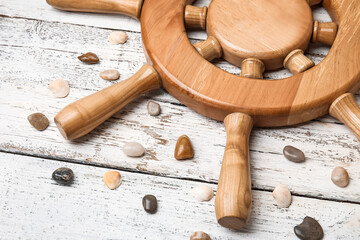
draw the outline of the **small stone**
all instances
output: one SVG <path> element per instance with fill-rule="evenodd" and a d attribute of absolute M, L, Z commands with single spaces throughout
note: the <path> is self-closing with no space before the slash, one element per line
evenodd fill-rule
<path fill-rule="evenodd" d="M 150 100 L 149 102 L 148 100 L 147 109 L 148 113 L 152 116 L 158 116 L 160 114 L 161 110 L 160 106 L 159 104 L 155 102 Z"/>
<path fill-rule="evenodd" d="M 192 189 L 190 192 L 190 193 L 196 200 L 201 202 L 204 201 L 208 201 L 212 199 L 214 195 L 213 189 L 210 187 L 206 185 L 201 185 L 197 187 Z"/>
<path fill-rule="evenodd" d="M 54 171 L 52 175 L 52 178 L 58 183 L 64 185 L 68 185 L 72 183 L 74 176 L 73 172 L 71 169 L 63 167 L 64 168 L 59 168 Z"/>
<path fill-rule="evenodd" d="M 190 240 L 211 240 L 210 236 L 207 233 L 200 231 L 196 232 L 195 232 L 191 235 Z"/>
<path fill-rule="evenodd" d="M 40 113 L 34 113 L 30 115 L 27 118 L 30 124 L 36 129 L 40 131 L 42 131 L 46 129 L 49 125 L 49 121 L 47 117 L 44 114 Z"/>
<path fill-rule="evenodd" d="M 93 52 L 89 52 L 80 56 L 78 56 L 78 59 L 83 62 L 89 64 L 95 64 L 99 62 L 99 59 L 96 54 L 92 53 Z"/>
<path fill-rule="evenodd" d="M 118 71 L 116 70 L 106 70 L 100 73 L 100 77 L 105 80 L 111 81 L 118 80 L 120 77 L 120 75 Z"/>
<path fill-rule="evenodd" d="M 140 156 L 144 155 L 145 151 L 144 147 L 139 143 L 135 142 L 127 142 L 123 147 L 123 151 L 127 156 L 134 157 L 142 157 Z"/>
<path fill-rule="evenodd" d="M 108 37 L 108 41 L 113 44 L 121 44 L 125 43 L 128 39 L 128 36 L 126 32 L 122 31 L 115 31 L 111 33 L 110 33 Z"/>
<path fill-rule="evenodd" d="M 304 153 L 300 150 L 294 147 L 290 146 L 285 146 L 283 150 L 283 153 L 286 158 L 290 161 L 298 163 L 304 162 L 305 161 L 305 157 Z"/>
<path fill-rule="evenodd" d="M 58 98 L 63 98 L 67 96 L 68 96 L 70 89 L 68 81 L 61 79 L 56 79 L 50 83 L 48 87 L 54 96 Z"/>
<path fill-rule="evenodd" d="M 274 190 L 272 194 L 272 195 L 275 200 L 277 204 L 280 208 L 287 208 L 291 205 L 292 199 L 291 193 L 288 188 L 288 187 L 282 184 L 279 184 Z"/>
<path fill-rule="evenodd" d="M 303 221 L 300 225 L 295 226 L 294 231 L 297 237 L 303 240 L 318 240 L 322 239 L 324 235 L 323 230 L 320 224 L 313 218 L 306 216 Z"/>
<path fill-rule="evenodd" d="M 189 159 L 193 158 L 194 154 L 194 151 L 190 140 L 188 136 L 184 135 L 181 135 L 177 141 L 175 149 L 174 157 L 178 160 L 182 160 Z"/>
<path fill-rule="evenodd" d="M 111 190 L 118 188 L 121 184 L 122 183 L 122 179 L 120 173 L 116 171 L 109 171 L 105 173 L 103 177 L 103 180 L 106 186 Z"/>
<path fill-rule="evenodd" d="M 332 182 L 336 185 L 343 188 L 347 186 L 349 183 L 349 176 L 347 170 L 342 167 L 337 167 L 332 171 L 331 178 Z"/>
<path fill-rule="evenodd" d="M 151 195 L 147 195 L 143 197 L 142 202 L 143 207 L 146 212 L 153 214 L 157 211 L 157 200 L 155 196 Z"/>

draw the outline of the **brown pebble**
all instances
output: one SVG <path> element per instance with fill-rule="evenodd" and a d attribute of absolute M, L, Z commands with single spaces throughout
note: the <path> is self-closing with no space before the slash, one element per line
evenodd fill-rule
<path fill-rule="evenodd" d="M 206 233 L 201 231 L 196 231 L 198 232 L 195 232 L 191 235 L 190 240 L 211 240 L 210 236 Z"/>
<path fill-rule="evenodd" d="M 46 129 L 49 125 L 49 121 L 47 117 L 44 114 L 40 113 L 34 113 L 30 115 L 27 118 L 30 124 L 36 129 L 40 131 L 42 131 Z"/>
<path fill-rule="evenodd" d="M 143 197 L 142 202 L 143 207 L 146 212 L 153 214 L 157 211 L 157 200 L 155 196 L 151 195 L 147 195 Z"/>
<path fill-rule="evenodd" d="M 95 64 L 99 62 L 99 59 L 96 54 L 92 53 L 93 52 L 89 52 L 80 56 L 78 56 L 78 59 L 83 62 L 89 64 Z"/>
<path fill-rule="evenodd" d="M 331 179 L 334 184 L 340 187 L 346 187 L 349 183 L 349 176 L 347 170 L 342 167 L 336 167 L 332 172 Z"/>
<path fill-rule="evenodd" d="M 284 147 L 283 152 L 284 156 L 290 161 L 297 163 L 300 163 L 305 161 L 305 157 L 304 153 L 300 150 L 294 147 L 288 145 Z"/>
<path fill-rule="evenodd" d="M 294 231 L 297 237 L 303 240 L 318 240 L 322 239 L 324 235 L 323 230 L 320 224 L 313 218 L 306 216 L 303 221 L 300 225 L 295 226 Z"/>
<path fill-rule="evenodd" d="M 190 140 L 188 136 L 184 135 L 181 135 L 177 141 L 175 149 L 174 157 L 178 160 L 182 160 L 189 159 L 193 158 L 194 154 L 194 151 Z"/>
<path fill-rule="evenodd" d="M 116 70 L 106 70 L 100 73 L 100 77 L 105 80 L 110 81 L 118 80 L 120 77 L 120 75 L 118 71 Z"/>

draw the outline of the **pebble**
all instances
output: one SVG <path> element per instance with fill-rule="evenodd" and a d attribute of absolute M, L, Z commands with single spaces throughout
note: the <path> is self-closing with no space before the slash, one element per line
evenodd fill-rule
<path fill-rule="evenodd" d="M 122 181 L 122 179 L 120 173 L 116 171 L 109 171 L 105 173 L 103 177 L 103 181 L 107 187 L 111 190 L 113 190 L 117 188 L 121 185 Z"/>
<path fill-rule="evenodd" d="M 291 193 L 288 188 L 288 187 L 282 184 L 279 184 L 274 190 L 272 193 L 272 195 L 275 200 L 277 204 L 280 208 L 287 208 L 291 205 L 292 199 Z"/>
<path fill-rule="evenodd" d="M 284 156 L 290 161 L 297 163 L 300 163 L 305 161 L 305 157 L 304 153 L 300 150 L 294 147 L 288 145 L 284 147 L 283 152 Z"/>
<path fill-rule="evenodd" d="M 212 199 L 214 195 L 213 189 L 210 187 L 206 185 L 200 185 L 200 186 L 193 188 L 190 192 L 190 193 L 196 200 L 201 202 L 206 201 L 208 201 Z"/>
<path fill-rule="evenodd" d="M 324 235 L 323 230 L 320 224 L 313 218 L 306 216 L 303 221 L 300 225 L 295 226 L 294 231 L 297 237 L 303 240 L 318 240 L 322 239 Z"/>
<path fill-rule="evenodd" d="M 340 187 L 346 187 L 349 183 L 349 176 L 347 170 L 342 167 L 337 167 L 332 171 L 331 178 L 332 182 L 336 185 Z"/>
<path fill-rule="evenodd" d="M 127 156 L 134 157 L 142 157 L 140 156 L 144 155 L 145 151 L 144 147 L 139 143 L 135 142 L 127 142 L 123 147 L 123 151 Z"/>
<path fill-rule="evenodd" d="M 159 104 L 155 102 L 150 100 L 151 101 L 148 101 L 147 105 L 147 109 L 148 113 L 152 116 L 158 116 L 160 114 L 161 110 L 160 106 Z"/>
<path fill-rule="evenodd" d="M 70 89 L 68 81 L 61 79 L 56 79 L 50 83 L 48 87 L 54 96 L 58 98 L 63 98 L 67 96 L 68 96 Z"/>
<path fill-rule="evenodd" d="M 72 183 L 74 176 L 73 172 L 71 169 L 63 167 L 64 168 L 59 168 L 54 171 L 52 175 L 52 178 L 58 183 L 64 185 L 68 185 Z"/>
<path fill-rule="evenodd" d="M 118 71 L 116 70 L 106 70 L 100 73 L 100 77 L 105 80 L 110 81 L 118 80 L 120 77 L 120 75 Z"/>
<path fill-rule="evenodd" d="M 190 240 L 211 240 L 210 236 L 207 233 L 200 231 L 196 232 L 195 232 L 191 235 Z"/>
<path fill-rule="evenodd" d="M 125 43 L 128 39 L 128 36 L 126 32 L 122 31 L 115 31 L 111 33 L 110 33 L 108 37 L 108 41 L 113 44 L 121 44 Z"/>
<path fill-rule="evenodd" d="M 78 59 L 83 62 L 89 64 L 95 64 L 99 62 L 99 59 L 96 54 L 92 53 L 93 52 L 89 52 L 80 56 L 78 56 Z"/>
<path fill-rule="evenodd" d="M 181 135 L 177 141 L 175 149 L 174 157 L 178 160 L 183 160 L 193 158 L 194 154 L 194 151 L 190 140 L 188 136 L 184 135 Z"/>
<path fill-rule="evenodd" d="M 30 115 L 27 118 L 30 124 L 36 129 L 40 131 L 42 131 L 46 129 L 49 125 L 49 121 L 47 117 L 44 114 L 40 113 L 34 113 Z"/>
<path fill-rule="evenodd" d="M 142 202 L 143 207 L 146 212 L 153 214 L 157 211 L 157 198 L 155 196 L 151 195 L 147 195 L 143 197 Z"/>

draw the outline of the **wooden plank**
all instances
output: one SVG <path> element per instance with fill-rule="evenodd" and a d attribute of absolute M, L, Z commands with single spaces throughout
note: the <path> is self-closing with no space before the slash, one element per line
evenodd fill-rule
<path fill-rule="evenodd" d="M 125 169 L 148 172 L 175 177 L 197 179 L 213 182 L 217 182 L 226 137 L 223 124 L 199 115 L 181 105 L 172 97 L 162 91 L 153 92 L 141 98 L 116 115 L 88 136 L 73 143 L 63 140 L 53 124 L 44 132 L 37 132 L 29 126 L 25 116 L 36 111 L 44 112 L 50 119 L 65 105 L 113 83 L 101 80 L 98 76 L 99 71 L 109 68 L 119 69 L 122 75 L 121 81 L 137 70 L 144 60 L 140 47 L 140 34 L 129 32 L 130 38 L 127 44 L 119 46 L 110 45 L 106 40 L 109 30 L 66 24 L 17 19 L 2 18 L 0 37 L 0 56 L 3 61 L 0 67 L 0 111 L 0 135 L 0 146 L 2 150 L 86 162 Z M 358 142 L 351 132 L 337 121 L 329 117 L 325 117 L 318 120 L 291 128 L 269 129 L 255 129 L 252 135 L 250 148 L 252 167 L 253 187 L 261 189 L 272 189 L 280 182 L 287 184 L 296 194 L 359 202 L 358 190 L 359 163 L 354 160 L 359 158 Z M 177 162 L 172 156 L 177 137 L 187 133 L 193 141 L 197 153 L 193 161 Z M 339 189 L 330 182 L 331 169 L 339 165 L 348 169 L 353 181 L 347 189 Z M 69 97 L 62 99 L 54 99 L 46 87 L 55 78 L 63 78 L 70 81 L 71 91 Z M 283 147 L 288 144 L 294 145 L 304 150 L 308 159 L 306 163 L 298 165 L 285 160 L 281 153 Z M 147 154 L 141 159 L 127 158 L 120 149 L 124 143 L 132 140 L 141 142 L 147 149 Z M 77 54 L 90 50 L 99 54 L 102 60 L 101 64 L 90 66 L 82 64 L 76 59 Z M 149 97 L 162 102 L 163 113 L 157 118 L 146 115 L 146 101 Z"/>
<path fill-rule="evenodd" d="M 303 217 L 308 215 L 317 219 L 323 227 L 326 239 L 355 239 L 360 237 L 360 205 L 297 197 L 293 197 L 293 202 L 289 209 L 279 209 L 275 205 L 270 192 L 258 191 L 253 191 L 253 208 L 252 215 L 249 225 L 241 232 L 227 230 L 219 226 L 214 215 L 214 199 L 208 202 L 198 203 L 188 194 L 191 189 L 197 186 L 198 182 L 165 178 L 126 172 L 121 172 L 123 183 L 118 189 L 112 191 L 107 189 L 102 181 L 102 176 L 108 169 L 9 154 L 0 153 L 2 169 L 0 176 L 2 184 L 0 191 L 0 203 L 2 210 L 0 221 L 0 239 L 18 239 L 22 238 L 31 239 L 188 239 L 192 232 L 201 230 L 209 233 L 212 239 L 297 239 L 293 232 L 293 227 L 301 222 Z M 52 172 L 59 167 L 69 167 L 74 171 L 75 177 L 74 184 L 69 187 L 56 184 L 51 178 Z M 148 214 L 142 209 L 141 200 L 145 194 L 153 194 L 158 198 L 159 204 L 158 212 L 153 215 Z M 212 188 L 216 188 L 215 184 L 209 184 Z"/>

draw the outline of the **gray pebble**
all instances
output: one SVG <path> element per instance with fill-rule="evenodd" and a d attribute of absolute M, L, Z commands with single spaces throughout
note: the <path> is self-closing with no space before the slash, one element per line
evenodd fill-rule
<path fill-rule="evenodd" d="M 295 226 L 294 231 L 297 237 L 303 240 L 318 240 L 322 239 L 324 235 L 323 230 L 320 224 L 314 218 L 307 216 L 306 216 L 303 221 L 300 225 Z"/>
<path fill-rule="evenodd" d="M 151 195 L 147 195 L 143 197 L 142 202 L 144 210 L 149 213 L 154 214 L 157 210 L 157 200 L 155 196 Z"/>
<path fill-rule="evenodd" d="M 123 147 L 123 151 L 127 156 L 134 157 L 142 157 L 140 156 L 144 155 L 145 151 L 144 147 L 139 143 L 135 142 L 127 142 Z"/>
<path fill-rule="evenodd" d="M 68 185 L 72 183 L 74 175 L 72 170 L 64 167 L 65 168 L 59 168 L 54 171 L 52 175 L 52 178 L 58 183 L 64 185 Z"/>
<path fill-rule="evenodd" d="M 161 109 L 159 104 L 151 100 L 149 101 L 148 102 L 147 107 L 148 113 L 152 116 L 157 116 L 161 113 Z"/>
<path fill-rule="evenodd" d="M 288 145 L 284 147 L 283 152 L 284 156 L 290 161 L 298 163 L 304 162 L 305 161 L 305 157 L 304 153 L 300 150 L 294 147 Z"/>

